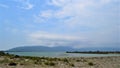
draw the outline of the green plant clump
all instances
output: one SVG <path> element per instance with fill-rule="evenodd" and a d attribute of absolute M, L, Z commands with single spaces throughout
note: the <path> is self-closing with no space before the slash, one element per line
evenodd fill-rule
<path fill-rule="evenodd" d="M 46 62 L 43 64 L 51 66 L 55 66 L 55 63 L 53 62 Z"/>
<path fill-rule="evenodd" d="M 92 66 L 95 65 L 91 62 L 89 62 L 88 65 Z"/>

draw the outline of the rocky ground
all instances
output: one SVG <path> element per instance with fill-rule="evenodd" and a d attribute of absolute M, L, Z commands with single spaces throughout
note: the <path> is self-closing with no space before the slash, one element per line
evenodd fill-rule
<path fill-rule="evenodd" d="M 0 56 L 0 68 L 120 68 L 120 56 L 116 56 L 102 57 L 73 57 L 69 58 L 71 57 L 63 58 L 57 58 L 41 57 L 36 57 L 22 56 L 10 55 L 6 55 L 4 56 Z"/>

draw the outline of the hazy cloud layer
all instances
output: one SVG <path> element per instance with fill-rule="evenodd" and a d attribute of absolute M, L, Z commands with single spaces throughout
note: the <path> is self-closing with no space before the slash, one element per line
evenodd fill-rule
<path fill-rule="evenodd" d="M 66 35 L 52 34 L 46 32 L 42 32 L 38 31 L 39 32 L 34 32 L 28 35 L 29 38 L 27 39 L 33 44 L 39 45 L 39 44 L 43 46 L 51 46 L 49 47 L 54 46 L 71 46 L 75 47 L 82 44 L 86 42 L 86 40 L 82 37 L 72 36 Z"/>

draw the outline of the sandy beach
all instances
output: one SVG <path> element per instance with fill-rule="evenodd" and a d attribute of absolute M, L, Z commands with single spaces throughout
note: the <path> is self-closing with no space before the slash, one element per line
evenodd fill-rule
<path fill-rule="evenodd" d="M 74 57 L 58 58 L 42 57 L 37 57 L 23 56 L 19 56 L 10 55 L 6 56 L 0 56 L 0 68 L 119 68 L 120 66 L 120 56 L 116 56 L 100 57 Z"/>

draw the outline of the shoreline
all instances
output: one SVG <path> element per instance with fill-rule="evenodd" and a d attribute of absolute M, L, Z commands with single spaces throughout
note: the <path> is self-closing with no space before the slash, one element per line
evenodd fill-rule
<path fill-rule="evenodd" d="M 35 57 L 33 56 L 40 57 L 53 57 L 54 58 L 55 57 L 60 58 L 64 57 L 62 58 L 67 57 L 99 57 L 112 56 L 120 56 L 120 54 L 113 53 L 109 54 L 111 53 L 107 54 L 103 54 L 99 53 L 100 54 L 94 53 L 89 53 L 91 54 L 87 53 L 73 53 L 59 52 L 4 52 L 7 53 L 21 56 L 31 56 Z"/>
<path fill-rule="evenodd" d="M 98 57 L 67 57 L 63 58 L 53 57 L 55 58 L 47 57 L 39 57 L 23 56 L 14 55 L 8 54 L 3 54 L 5 53 L 1 54 L 0 55 L 0 68 L 119 68 L 120 66 L 120 56 L 114 56 Z"/>

